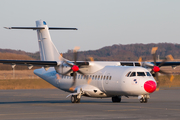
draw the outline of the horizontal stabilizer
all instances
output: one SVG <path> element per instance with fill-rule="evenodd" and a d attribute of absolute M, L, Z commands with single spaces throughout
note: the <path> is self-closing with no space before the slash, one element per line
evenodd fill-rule
<path fill-rule="evenodd" d="M 41 29 L 45 29 L 45 27 L 5 27 L 3 28 L 10 29 L 31 29 L 36 30 Z"/>
<path fill-rule="evenodd" d="M 63 28 L 53 27 L 49 27 L 49 30 L 79 30 L 76 28 Z"/>
<path fill-rule="evenodd" d="M 3 28 L 10 29 L 29 29 L 38 30 L 45 29 L 45 27 L 5 27 Z M 54 27 L 49 27 L 49 30 L 79 30 L 76 28 L 68 28 Z"/>

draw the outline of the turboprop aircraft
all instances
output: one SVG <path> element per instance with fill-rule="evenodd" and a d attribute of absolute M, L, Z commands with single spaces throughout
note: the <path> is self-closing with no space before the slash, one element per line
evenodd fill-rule
<path fill-rule="evenodd" d="M 157 83 L 148 69 L 141 67 L 146 62 L 140 62 L 140 64 L 133 63 L 133 66 L 126 65 L 122 62 L 116 61 L 77 61 L 78 47 L 74 47 L 74 61 L 70 61 L 64 58 L 59 53 L 52 41 L 48 30 L 77 30 L 77 28 L 68 28 L 48 27 L 45 21 L 39 20 L 36 23 L 36 27 L 4 27 L 7 29 L 31 29 L 37 31 L 38 39 L 40 54 L 41 61 L 23 60 L 0 60 L 0 63 L 11 64 L 13 68 L 18 64 L 23 65 L 27 65 L 30 70 L 34 66 L 42 66 L 42 68 L 34 70 L 34 74 L 38 76 L 51 84 L 56 87 L 60 89 L 71 93 L 67 97 L 71 96 L 71 103 L 79 103 L 82 95 L 83 96 L 99 98 L 112 97 L 112 102 L 121 102 L 121 96 L 127 96 L 125 97 L 133 96 L 137 96 L 141 103 L 146 103 L 149 98 L 149 94 L 153 93 L 157 87 Z M 162 72 L 157 65 L 161 65 L 161 63 L 157 63 L 154 58 L 154 64 L 150 63 L 145 65 L 152 69 L 152 72 Z"/>

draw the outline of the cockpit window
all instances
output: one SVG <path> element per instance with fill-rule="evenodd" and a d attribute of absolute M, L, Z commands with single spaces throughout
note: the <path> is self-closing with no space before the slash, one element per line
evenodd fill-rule
<path fill-rule="evenodd" d="M 131 77 L 132 77 L 136 76 L 136 72 L 132 72 L 130 76 Z"/>
<path fill-rule="evenodd" d="M 126 75 L 128 78 L 131 72 L 129 72 L 126 74 Z"/>
<path fill-rule="evenodd" d="M 148 76 L 150 76 L 152 75 L 148 72 L 146 72 L 147 77 Z"/>
<path fill-rule="evenodd" d="M 137 72 L 137 76 L 146 76 L 144 72 Z"/>

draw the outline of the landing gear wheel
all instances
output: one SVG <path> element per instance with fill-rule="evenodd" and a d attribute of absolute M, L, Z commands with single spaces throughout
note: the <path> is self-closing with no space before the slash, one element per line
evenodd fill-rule
<path fill-rule="evenodd" d="M 121 102 L 121 97 L 115 96 L 116 97 L 112 97 L 112 102 Z"/>
<path fill-rule="evenodd" d="M 140 101 L 140 103 L 147 103 L 148 99 L 146 98 L 141 98 Z"/>
<path fill-rule="evenodd" d="M 147 103 L 148 101 L 148 99 L 146 98 L 144 98 L 144 103 Z"/>
<path fill-rule="evenodd" d="M 81 100 L 77 98 L 77 95 L 72 95 L 71 98 L 71 102 L 74 103 L 79 103 L 80 101 Z"/>
<path fill-rule="evenodd" d="M 144 103 L 144 99 L 142 97 L 140 100 L 140 103 Z"/>

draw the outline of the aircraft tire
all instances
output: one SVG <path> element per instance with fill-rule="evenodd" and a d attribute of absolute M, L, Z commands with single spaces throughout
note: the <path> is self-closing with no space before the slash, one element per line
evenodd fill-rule
<path fill-rule="evenodd" d="M 74 103 L 79 103 L 80 101 L 81 100 L 77 98 L 77 95 L 72 95 L 71 98 L 71 102 Z"/>
<path fill-rule="evenodd" d="M 76 95 L 72 95 L 71 97 L 71 101 L 72 103 L 76 103 L 77 99 L 77 96 Z"/>
<path fill-rule="evenodd" d="M 146 98 L 141 98 L 140 101 L 140 103 L 147 103 L 148 99 Z"/>
<path fill-rule="evenodd" d="M 80 103 L 80 99 L 77 99 L 76 103 Z"/>
<path fill-rule="evenodd" d="M 148 101 L 148 99 L 146 98 L 144 98 L 144 103 L 147 103 Z"/>
<path fill-rule="evenodd" d="M 142 97 L 140 100 L 140 103 L 144 103 L 144 99 Z"/>
<path fill-rule="evenodd" d="M 117 96 L 113 97 L 112 96 L 112 100 L 113 104 L 115 102 L 121 102 L 121 98 L 120 98 Z"/>

